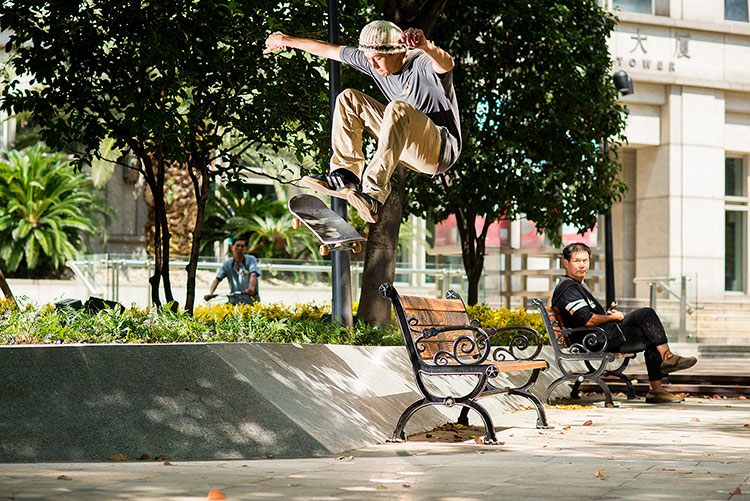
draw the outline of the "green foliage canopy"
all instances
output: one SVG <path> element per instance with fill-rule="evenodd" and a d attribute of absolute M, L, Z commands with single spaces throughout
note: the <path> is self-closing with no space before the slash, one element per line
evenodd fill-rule
<path fill-rule="evenodd" d="M 616 21 L 592 0 L 557 0 L 553 2 L 529 2 L 522 0 L 454 0 L 449 3 L 447 15 L 452 21 L 438 23 L 433 34 L 434 41 L 456 58 L 455 81 L 462 122 L 464 149 L 458 162 L 440 183 L 430 178 L 412 176 L 408 210 L 419 215 L 431 213 L 437 222 L 454 213 L 473 224 L 474 216 L 486 216 L 491 222 L 500 217 L 515 218 L 523 214 L 555 241 L 559 242 L 561 224 L 569 223 L 581 229 L 591 228 L 625 190 L 625 184 L 618 179 L 619 163 L 601 148 L 603 139 L 622 141 L 625 112 L 612 82 L 611 63 L 606 41 Z"/>
<path fill-rule="evenodd" d="M 320 113 L 325 111 L 324 76 L 310 59 L 262 56 L 263 43 L 268 33 L 280 28 L 311 35 L 323 32 L 323 10 L 320 3 L 300 3 L 294 7 L 268 0 L 241 2 L 214 0 L 183 0 L 145 3 L 133 0 L 28 0 L 3 2 L 0 11 L 3 28 L 12 30 L 6 50 L 12 50 L 13 77 L 3 91 L 1 108 L 11 113 L 30 112 L 47 144 L 77 152 L 77 162 L 88 162 L 97 155 L 100 143 L 110 136 L 118 148 L 139 149 L 181 164 L 202 155 L 210 163 L 216 154 L 228 162 L 234 159 L 250 144 L 284 145 L 288 134 L 298 128 L 322 130 Z M 302 152 L 327 145 L 300 141 L 295 147 Z M 306 85 L 299 85 L 298 76 L 305 75 Z"/>

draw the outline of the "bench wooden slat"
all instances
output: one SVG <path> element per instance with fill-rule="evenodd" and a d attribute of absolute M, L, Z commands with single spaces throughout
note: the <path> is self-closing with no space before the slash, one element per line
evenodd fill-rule
<path fill-rule="evenodd" d="M 462 301 L 449 299 L 439 299 L 416 296 L 401 296 L 401 300 L 405 310 L 418 310 L 441 311 L 466 312 L 465 307 Z"/>
<path fill-rule="evenodd" d="M 401 301 L 407 318 L 417 318 L 417 323 L 412 325 L 411 335 L 415 343 L 421 336 L 425 328 L 438 327 L 470 325 L 470 320 L 466 311 L 465 306 L 461 300 L 453 299 L 439 299 L 416 296 L 401 296 Z M 471 342 L 466 344 L 467 349 L 471 347 L 472 349 L 466 352 L 461 351 L 461 346 L 454 346 L 457 339 L 462 336 L 468 336 L 474 340 L 474 332 L 470 330 L 453 330 L 439 333 L 432 337 L 420 340 L 417 349 L 424 349 L 419 356 L 424 360 L 431 360 L 438 351 L 445 351 L 452 354 L 455 347 L 458 355 L 468 357 L 479 354 L 475 346 L 471 346 Z"/>
<path fill-rule="evenodd" d="M 498 361 L 485 360 L 484 364 L 490 364 L 495 366 L 500 373 L 538 369 L 544 369 L 548 367 L 548 363 L 543 360 L 520 360 Z M 445 365 L 452 366 L 461 365 L 454 361 Z M 471 360 L 468 358 L 467 362 Z"/>
<path fill-rule="evenodd" d="M 419 323 L 413 326 L 420 329 L 427 327 L 455 325 L 469 325 L 470 321 L 466 313 L 439 311 L 413 310 L 406 309 L 406 314 L 417 318 Z"/>
<path fill-rule="evenodd" d="M 402 296 L 401 300 L 407 317 L 415 317 L 418 323 L 412 326 L 420 331 L 430 327 L 437 327 L 469 325 L 470 321 L 463 302 L 459 300 L 438 299 L 415 296 Z M 438 351 L 446 351 L 453 354 L 455 340 L 461 336 L 474 337 L 474 332 L 467 330 L 455 330 L 440 333 L 435 336 L 419 341 L 419 348 L 424 347 L 424 351 L 420 353 L 420 357 L 425 360 L 431 360 Z M 460 355 L 469 356 L 478 354 L 475 345 L 473 350 L 466 352 L 459 351 Z M 422 336 L 420 332 L 412 331 L 412 337 L 415 341 Z"/>
<path fill-rule="evenodd" d="M 563 325 L 560 313 L 556 307 L 547 306 L 546 309 L 550 319 L 551 324 L 552 324 L 555 337 L 559 344 L 559 346 L 567 348 L 571 345 L 570 341 L 566 335 L 565 337 L 562 333 Z"/>

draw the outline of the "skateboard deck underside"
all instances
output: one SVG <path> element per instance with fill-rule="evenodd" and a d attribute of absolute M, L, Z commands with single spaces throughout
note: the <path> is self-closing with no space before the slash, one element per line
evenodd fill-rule
<path fill-rule="evenodd" d="M 289 210 L 293 214 L 316 235 L 321 242 L 329 245 L 357 241 L 364 241 L 365 239 L 345 221 L 328 207 L 319 199 L 311 195 L 296 195 L 289 200 Z"/>

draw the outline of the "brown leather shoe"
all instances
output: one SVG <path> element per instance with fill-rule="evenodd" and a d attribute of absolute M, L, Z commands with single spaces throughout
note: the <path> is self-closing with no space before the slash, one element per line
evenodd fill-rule
<path fill-rule="evenodd" d="M 663 360 L 660 367 L 660 371 L 664 374 L 668 374 L 677 371 L 687 369 L 695 365 L 698 360 L 694 357 L 683 357 L 673 354 L 670 358 Z"/>
<path fill-rule="evenodd" d="M 672 403 L 681 402 L 683 399 L 671 393 L 665 391 L 659 392 L 653 392 L 649 391 L 646 396 L 645 403 Z"/>

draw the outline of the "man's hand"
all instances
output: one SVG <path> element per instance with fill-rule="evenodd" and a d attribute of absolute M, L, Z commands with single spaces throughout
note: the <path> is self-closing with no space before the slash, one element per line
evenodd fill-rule
<path fill-rule="evenodd" d="M 612 320 L 619 322 L 623 320 L 624 316 L 622 313 L 617 310 L 616 309 L 616 304 L 614 301 L 606 312 L 607 316 L 612 317 L 613 317 Z"/>
<path fill-rule="evenodd" d="M 427 46 L 428 42 L 424 35 L 423 30 L 414 28 L 410 28 L 404 31 L 403 31 L 398 41 L 400 43 L 405 45 L 409 48 L 414 49 L 422 49 Z"/>
<path fill-rule="evenodd" d="M 288 44 L 286 38 L 288 36 L 281 32 L 278 31 L 271 34 L 266 40 L 265 44 L 266 48 L 263 52 L 263 54 L 267 54 L 277 50 L 285 50 Z"/>

